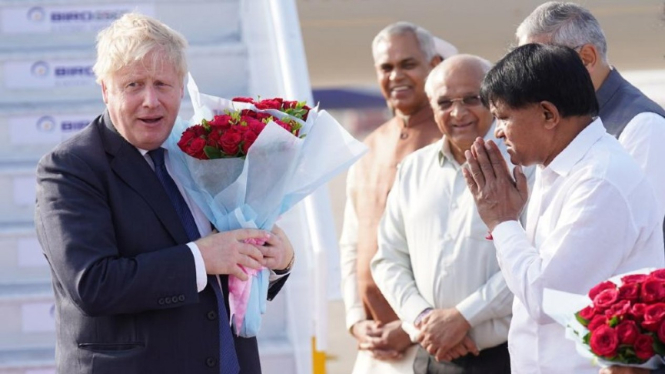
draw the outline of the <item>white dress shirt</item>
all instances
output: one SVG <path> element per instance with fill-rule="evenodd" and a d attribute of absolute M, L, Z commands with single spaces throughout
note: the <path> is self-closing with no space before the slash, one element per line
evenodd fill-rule
<path fill-rule="evenodd" d="M 388 198 L 386 209 L 379 228 L 379 250 L 371 262 L 372 273 L 377 284 L 390 304 L 403 321 L 414 323 L 419 315 L 428 308 L 457 308 L 471 326 L 469 334 L 480 350 L 506 342 L 510 319 L 512 296 L 500 272 L 493 243 L 486 238 L 488 230 L 478 214 L 473 198 L 465 183 L 461 165 L 453 158 L 446 136 L 442 140 L 413 153 L 404 159 Z M 485 138 L 495 140 L 506 158 L 505 147 L 502 141 L 495 139 L 491 128 Z"/>
<path fill-rule="evenodd" d="M 577 353 L 573 342 L 565 338 L 564 328 L 551 320 L 542 310 L 543 289 L 547 288 L 585 295 L 592 286 L 615 275 L 646 267 L 663 267 L 665 263 L 663 249 L 662 218 L 654 204 L 654 193 L 644 173 L 616 139 L 607 134 L 599 118 L 586 128 L 545 168 L 539 167 L 536 173 L 536 182 L 529 205 L 526 232 L 517 221 L 503 222 L 494 229 L 493 235 L 501 268 L 509 287 L 514 294 L 513 317 L 508 338 L 512 372 L 519 374 L 597 374 L 599 369 Z"/>
<path fill-rule="evenodd" d="M 659 115 L 649 112 L 645 112 L 637 115 L 627 124 L 618 139 L 623 146 L 633 157 L 641 167 L 651 182 L 655 192 L 655 196 L 658 202 L 660 215 L 665 217 L 665 168 L 662 163 L 665 158 L 665 119 Z"/>

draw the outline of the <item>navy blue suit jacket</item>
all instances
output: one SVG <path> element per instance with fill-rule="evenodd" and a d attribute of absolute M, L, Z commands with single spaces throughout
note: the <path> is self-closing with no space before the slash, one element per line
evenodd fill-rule
<path fill-rule="evenodd" d="M 201 292 L 197 292 L 195 268 L 186 233 L 162 186 L 140 152 L 115 131 L 108 115 L 104 114 L 75 136 L 64 142 L 40 160 L 37 173 L 38 184 L 35 223 L 39 239 L 51 268 L 56 304 L 56 360 L 59 373 L 107 373 L 111 374 L 150 373 L 219 373 L 218 359 L 219 345 L 217 306 L 214 292 L 209 286 Z M 261 373 L 256 339 L 235 338 L 235 347 L 243 374 Z M 286 279 L 282 278 L 277 284 L 271 285 L 269 299 L 273 298 Z"/>

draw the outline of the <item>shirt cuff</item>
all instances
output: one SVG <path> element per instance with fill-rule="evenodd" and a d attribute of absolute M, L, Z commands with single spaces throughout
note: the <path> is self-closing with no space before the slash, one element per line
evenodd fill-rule
<path fill-rule="evenodd" d="M 290 274 L 290 271 L 283 274 L 278 274 L 273 271 L 275 270 L 269 269 L 270 271 L 269 278 L 269 282 L 273 282 L 278 280 Z"/>
<path fill-rule="evenodd" d="M 197 288 L 197 292 L 201 292 L 206 287 L 207 283 L 207 276 L 205 268 L 205 264 L 203 260 L 202 256 L 198 247 L 194 242 L 191 242 L 186 244 L 190 249 L 194 258 L 195 263 L 196 275 Z"/>
<path fill-rule="evenodd" d="M 402 322 L 402 328 L 409 336 L 412 343 L 418 343 L 418 339 L 420 335 L 420 331 L 416 328 L 414 324 L 407 322 Z"/>
<path fill-rule="evenodd" d="M 494 241 L 496 249 L 498 250 L 514 235 L 524 235 L 524 230 L 520 223 L 514 219 L 510 221 L 505 221 L 496 226 L 492 232 L 493 241 Z"/>
<path fill-rule="evenodd" d="M 427 309 L 432 309 L 432 307 L 423 297 L 418 294 L 414 294 L 405 302 L 403 308 L 401 308 L 402 313 L 397 315 L 403 316 L 403 320 L 414 324 L 420 315 Z"/>
<path fill-rule="evenodd" d="M 483 309 L 487 306 L 487 301 L 482 299 L 482 296 L 478 293 L 474 293 L 463 300 L 455 306 L 455 307 L 471 326 L 472 327 L 476 326 L 484 320 L 479 320 L 482 314 Z"/>
<path fill-rule="evenodd" d="M 346 311 L 346 324 L 347 330 L 351 331 L 352 327 L 359 322 L 367 319 L 365 312 L 363 307 L 353 307 Z"/>

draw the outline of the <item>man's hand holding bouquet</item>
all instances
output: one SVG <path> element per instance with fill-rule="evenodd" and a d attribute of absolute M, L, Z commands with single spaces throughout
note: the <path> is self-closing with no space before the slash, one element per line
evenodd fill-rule
<path fill-rule="evenodd" d="M 248 98 L 224 99 L 200 93 L 190 74 L 188 88 L 195 114 L 191 121 L 177 121 L 165 146 L 173 159 L 172 166 L 187 193 L 220 232 L 241 228 L 256 228 L 270 230 L 279 216 L 341 172 L 347 169 L 366 152 L 366 147 L 347 133 L 335 119 L 326 112 L 311 108 L 301 102 L 287 101 L 280 98 L 254 101 Z M 258 332 L 267 297 L 269 270 L 263 269 L 257 272 L 246 269 L 251 279 L 245 282 L 229 275 L 229 305 L 237 334 L 244 337 L 255 336 Z"/>

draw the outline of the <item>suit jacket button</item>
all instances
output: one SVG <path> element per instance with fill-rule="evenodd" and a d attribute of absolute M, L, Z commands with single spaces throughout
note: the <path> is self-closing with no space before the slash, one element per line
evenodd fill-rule
<path fill-rule="evenodd" d="M 180 302 L 184 302 L 185 301 L 185 297 L 184 295 L 180 295 L 179 294 L 178 299 Z"/>
<path fill-rule="evenodd" d="M 172 303 L 178 303 L 179 301 L 179 300 L 178 296 L 173 296 L 171 299 Z"/>
<path fill-rule="evenodd" d="M 159 306 L 160 305 L 164 305 L 165 301 L 165 300 L 164 298 L 160 298 L 158 301 Z"/>
<path fill-rule="evenodd" d="M 213 367 L 217 364 L 217 360 L 216 359 L 212 357 L 208 357 L 206 360 L 206 365 L 209 367 Z"/>
<path fill-rule="evenodd" d="M 164 300 L 166 304 L 171 304 L 171 298 L 167 297 L 164 299 Z"/>
<path fill-rule="evenodd" d="M 217 313 L 214 311 L 209 311 L 207 314 L 207 318 L 212 321 L 213 319 L 214 321 L 217 317 Z"/>

